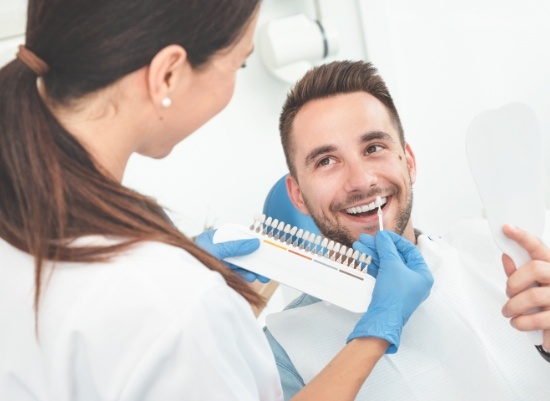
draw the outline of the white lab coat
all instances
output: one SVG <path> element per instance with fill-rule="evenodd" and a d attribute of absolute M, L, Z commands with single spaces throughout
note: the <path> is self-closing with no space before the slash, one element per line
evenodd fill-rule
<path fill-rule="evenodd" d="M 228 287 L 220 275 L 207 269 L 185 251 L 165 244 L 149 242 L 138 245 L 110 262 L 97 264 L 59 263 L 44 288 L 39 312 L 38 336 L 35 331 L 33 258 L 0 240 L 0 401 L 81 401 L 190 400 L 211 401 L 282 400 L 282 394 L 273 356 L 247 302 L 238 294 Z M 94 237 L 81 240 L 106 242 L 104 238 Z"/>

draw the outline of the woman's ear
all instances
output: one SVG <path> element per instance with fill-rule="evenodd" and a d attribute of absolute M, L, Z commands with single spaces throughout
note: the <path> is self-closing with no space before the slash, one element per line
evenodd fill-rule
<path fill-rule="evenodd" d="M 286 178 L 286 185 L 288 194 L 291 201 L 298 210 L 304 214 L 309 215 L 310 213 L 306 206 L 302 196 L 301 191 L 299 185 L 294 177 L 289 173 Z"/>
<path fill-rule="evenodd" d="M 186 69 L 191 67 L 188 61 L 186 50 L 182 47 L 178 45 L 169 45 L 159 51 L 153 58 L 148 69 L 147 78 L 149 89 L 149 94 L 151 99 L 155 105 L 161 106 L 165 98 L 170 98 L 170 93 L 187 77 Z"/>

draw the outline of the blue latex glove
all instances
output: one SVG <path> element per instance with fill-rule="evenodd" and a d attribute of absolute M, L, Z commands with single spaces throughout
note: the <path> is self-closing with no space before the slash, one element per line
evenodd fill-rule
<path fill-rule="evenodd" d="M 375 278 L 377 277 L 378 271 L 380 265 L 380 261 L 376 249 L 375 241 L 375 237 L 371 235 L 367 234 L 360 234 L 359 239 L 353 243 L 353 249 L 358 251 L 367 255 L 371 255 L 372 260 L 367 269 L 368 274 Z M 405 263 L 405 260 L 400 253 L 401 260 Z M 396 233 L 390 232 L 394 235 Z"/>
<path fill-rule="evenodd" d="M 374 243 L 376 250 L 372 255 L 376 254 L 377 266 L 377 276 L 371 302 L 367 311 L 361 318 L 348 338 L 347 342 L 359 337 L 376 337 L 386 339 L 390 344 L 386 353 L 395 353 L 399 347 L 402 328 L 416 309 L 429 295 L 433 282 L 433 277 L 417 247 L 406 239 L 390 231 L 379 231 L 374 238 Z"/>
<path fill-rule="evenodd" d="M 380 264 L 378 255 L 376 251 L 375 238 L 374 236 L 366 234 L 360 234 L 359 240 L 354 242 L 352 246 L 354 250 L 356 250 L 364 254 L 372 256 L 372 260 L 367 269 L 368 274 L 375 278 L 377 277 L 379 265 Z"/>
<path fill-rule="evenodd" d="M 242 256 L 247 255 L 257 250 L 260 244 L 259 240 L 255 238 L 243 240 L 238 240 L 223 242 L 215 244 L 213 242 L 213 237 L 216 230 L 211 230 L 203 233 L 196 237 L 195 244 L 213 256 L 221 260 L 234 256 Z M 224 262 L 227 266 L 241 275 L 245 281 L 250 282 L 257 280 L 263 283 L 267 283 L 270 279 L 246 270 L 227 262 Z"/>

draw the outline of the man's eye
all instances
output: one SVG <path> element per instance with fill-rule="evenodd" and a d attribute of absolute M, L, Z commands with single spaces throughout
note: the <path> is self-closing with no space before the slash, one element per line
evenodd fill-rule
<path fill-rule="evenodd" d="M 332 159 L 327 157 L 320 160 L 319 161 L 317 164 L 318 167 L 323 166 L 325 166 L 333 163 L 333 161 Z"/>
<path fill-rule="evenodd" d="M 379 151 L 384 148 L 383 147 L 379 145 L 371 145 L 366 148 L 366 153 L 369 154 L 374 153 Z"/>
<path fill-rule="evenodd" d="M 242 69 L 247 67 L 247 65 L 245 61 L 241 66 L 240 68 Z"/>

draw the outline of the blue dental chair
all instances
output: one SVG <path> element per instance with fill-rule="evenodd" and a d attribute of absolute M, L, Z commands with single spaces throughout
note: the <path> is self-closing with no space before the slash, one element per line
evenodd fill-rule
<path fill-rule="evenodd" d="M 278 220 L 308 231 L 317 235 L 320 233 L 311 216 L 303 214 L 295 208 L 288 194 L 285 181 L 288 174 L 284 174 L 274 185 L 269 192 L 264 202 L 263 212 L 266 216 L 278 219 Z"/>

